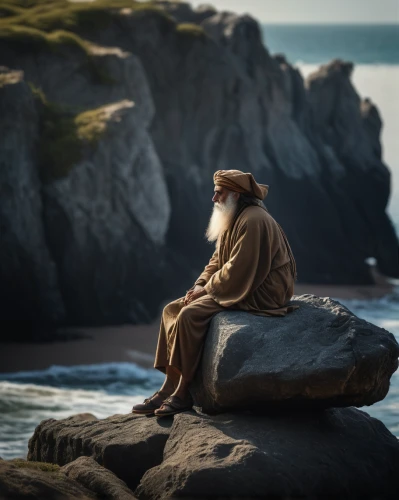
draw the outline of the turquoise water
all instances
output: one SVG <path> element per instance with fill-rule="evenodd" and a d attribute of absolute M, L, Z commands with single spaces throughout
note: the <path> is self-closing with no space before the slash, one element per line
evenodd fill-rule
<path fill-rule="evenodd" d="M 158 389 L 163 377 L 156 370 L 145 370 L 132 363 L 107 363 L 109 364 L 69 367 L 52 367 L 43 371 L 0 374 L 0 457 L 7 458 L 26 456 L 28 441 L 38 423 L 45 418 L 64 418 L 74 413 L 91 412 L 100 419 L 116 413 L 128 413 L 133 405 Z M 397 139 L 399 127 L 399 26 L 291 26 L 265 25 L 263 29 L 265 40 L 272 53 L 285 53 L 289 61 L 297 66 L 305 77 L 323 63 L 335 58 L 340 58 L 354 62 L 356 66 L 351 79 L 361 97 L 370 96 L 377 105 L 384 121 L 382 138 L 385 161 L 391 169 L 393 184 L 389 211 L 399 234 L 399 143 Z M 358 316 L 392 332 L 399 342 L 399 286 L 391 295 L 380 300 L 341 301 Z M 363 409 L 378 418 L 399 438 L 399 374 L 395 373 L 391 380 L 391 387 L 387 397 L 381 402 Z"/>
<path fill-rule="evenodd" d="M 358 64 L 380 64 L 395 65 L 399 64 L 399 24 L 385 25 L 288 25 L 267 24 L 263 26 L 263 37 L 267 46 L 272 53 L 284 53 L 291 63 L 299 63 L 318 64 L 336 58 L 352 61 Z"/>

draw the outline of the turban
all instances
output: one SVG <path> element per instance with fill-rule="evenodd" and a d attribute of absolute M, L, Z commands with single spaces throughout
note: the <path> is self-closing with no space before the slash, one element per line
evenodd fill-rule
<path fill-rule="evenodd" d="M 215 185 L 219 185 L 225 187 L 229 190 L 253 196 L 261 200 L 263 200 L 267 195 L 269 187 L 268 185 L 258 184 L 251 173 L 245 173 L 238 170 L 219 170 L 215 172 L 213 177 Z"/>

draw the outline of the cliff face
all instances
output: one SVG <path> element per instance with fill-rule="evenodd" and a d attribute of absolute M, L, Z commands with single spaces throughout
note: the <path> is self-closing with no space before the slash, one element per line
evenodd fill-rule
<path fill-rule="evenodd" d="M 2 220 L 7 230 L 2 262 L 4 266 L 2 285 L 2 314 L 6 319 L 65 320 L 76 323 L 97 324 L 122 321 L 144 321 L 152 318 L 165 291 L 154 283 L 158 275 L 168 275 L 163 248 L 170 216 L 170 203 L 161 163 L 148 131 L 154 112 L 154 107 L 140 62 L 135 57 L 120 50 L 89 46 L 87 52 L 63 42 L 56 51 L 41 48 L 39 53 L 26 46 L 23 52 L 17 44 L 3 42 L 1 53 L 4 62 L 24 69 L 24 73 L 4 70 L 4 78 L 8 80 L 0 90 L 2 109 L 3 147 L 6 168 L 2 170 L 2 185 L 10 191 L 2 201 Z M 12 251 L 22 253 L 17 262 L 13 263 Z M 33 91 L 22 78 L 33 83 Z M 43 96 L 35 87 L 44 90 Z M 36 287 L 42 292 L 37 296 Z"/>
<path fill-rule="evenodd" d="M 365 258 L 376 257 L 380 271 L 389 276 L 399 276 L 397 257 L 398 241 L 385 211 L 390 189 L 390 174 L 381 157 L 379 135 L 382 123 L 374 104 L 360 99 L 350 81 L 352 64 L 334 60 L 304 81 L 298 71 L 281 56 L 272 57 L 263 45 L 258 24 L 251 17 L 215 12 L 211 7 L 194 10 L 186 3 L 155 2 L 152 7 L 138 8 L 134 2 L 118 1 L 111 10 L 103 3 L 72 5 L 54 1 L 54 10 L 0 20 L 0 64 L 24 71 L 24 78 L 43 91 L 47 104 L 35 120 L 43 154 L 27 153 L 28 160 L 42 175 L 31 188 L 43 206 L 41 223 L 45 261 L 54 262 L 57 280 L 54 294 L 70 322 L 141 321 L 153 316 L 161 300 L 185 289 L 212 253 L 203 236 L 211 206 L 214 170 L 235 168 L 253 173 L 258 181 L 271 185 L 266 205 L 286 231 L 296 256 L 300 281 L 330 283 L 372 283 Z M 53 137 L 46 127 L 49 103 L 59 106 L 51 116 L 56 125 L 72 119 L 76 140 L 72 148 L 67 140 L 50 156 L 42 134 Z M 10 226 L 16 217 L 26 218 L 26 207 L 22 204 L 7 219 Z M 23 281 L 26 271 L 20 266 L 14 272 Z M 35 278 L 47 291 L 46 278 Z M 32 140 L 33 132 L 26 133 L 25 144 Z M 6 252 L 12 253 L 14 244 L 9 242 Z M 65 161 L 74 147 L 78 153 Z M 19 169 L 29 168 L 18 159 Z M 28 36 L 36 43 L 25 43 Z"/>
<path fill-rule="evenodd" d="M 1 199 L 0 206 L 0 231 L 1 235 L 0 254 L 0 274 L 1 278 L 0 293 L 1 309 L 8 313 L 3 318 L 25 319 L 34 317 L 40 322 L 65 320 L 65 311 L 60 293 L 56 266 L 48 249 L 46 235 L 43 226 L 43 206 L 41 194 L 41 185 L 35 163 L 37 137 L 39 133 L 39 114 L 30 88 L 23 80 L 22 71 L 8 71 L 0 66 L 0 149 L 1 153 L 0 184 Z"/>

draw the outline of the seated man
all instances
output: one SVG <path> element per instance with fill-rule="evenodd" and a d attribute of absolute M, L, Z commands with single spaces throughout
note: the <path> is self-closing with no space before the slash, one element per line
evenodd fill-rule
<path fill-rule="evenodd" d="M 286 236 L 279 225 L 268 212 L 262 202 L 268 191 L 268 186 L 257 183 L 251 174 L 235 170 L 219 170 L 214 175 L 214 208 L 206 233 L 208 240 L 216 243 L 216 248 L 207 266 L 186 295 L 167 305 L 163 311 L 154 366 L 167 375 L 160 390 L 140 404 L 134 406 L 132 413 L 153 414 L 159 417 L 173 414 L 190 409 L 193 403 L 187 387 L 194 376 L 199 363 L 209 323 L 216 313 L 230 309 L 241 310 L 264 316 L 283 316 L 295 308 L 287 305 L 293 294 L 296 271 L 296 264 Z"/>

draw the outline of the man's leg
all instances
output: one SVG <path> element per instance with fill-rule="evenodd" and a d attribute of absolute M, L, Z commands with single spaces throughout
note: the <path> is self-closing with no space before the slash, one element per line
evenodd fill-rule
<path fill-rule="evenodd" d="M 175 336 L 177 318 L 184 306 L 184 296 L 166 305 L 163 310 L 161 319 L 157 346 L 154 363 L 154 367 L 166 374 L 167 372 L 167 368 L 170 364 L 171 345 L 173 344 L 173 340 Z M 180 370 L 176 372 L 180 377 Z"/>
<path fill-rule="evenodd" d="M 174 393 L 174 392 L 177 388 L 180 382 L 181 377 L 179 372 L 173 367 L 171 366 L 167 366 L 166 369 L 166 375 L 165 380 L 160 390 L 160 391 L 168 396 Z"/>
<path fill-rule="evenodd" d="M 184 307 L 184 298 L 179 299 L 165 306 L 162 316 L 154 367 L 165 373 L 166 377 L 161 389 L 142 404 L 134 406 L 132 412 L 137 413 L 147 413 L 154 412 L 169 395 L 176 396 L 183 401 L 187 401 L 189 397 L 188 387 L 195 374 L 202 352 L 204 342 L 210 321 L 215 314 L 225 309 L 208 296 L 203 296 Z"/>
<path fill-rule="evenodd" d="M 169 362 L 170 366 L 175 367 L 181 374 L 178 385 L 172 394 L 172 398 L 169 402 L 176 403 L 180 410 L 189 408 L 191 405 L 191 397 L 188 390 L 190 383 L 194 377 L 199 364 L 209 324 L 215 314 L 225 309 L 208 296 L 203 296 L 186 306 L 182 308 L 176 320 L 173 331 L 173 337 L 168 338 L 170 350 Z M 172 414 L 173 410 L 167 400 L 160 409 L 155 411 L 156 415 L 160 416 L 164 414 Z"/>
<path fill-rule="evenodd" d="M 169 347 L 170 339 L 173 335 L 174 325 L 181 310 L 184 306 L 184 297 L 166 305 L 163 310 L 161 320 L 156 353 L 155 358 L 154 367 L 165 373 L 166 377 L 162 386 L 154 395 L 148 398 L 142 403 L 134 405 L 132 411 L 133 413 L 144 414 L 152 414 L 156 409 L 160 407 L 163 401 L 174 392 L 180 381 L 180 371 L 169 365 L 170 349 Z"/>

